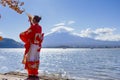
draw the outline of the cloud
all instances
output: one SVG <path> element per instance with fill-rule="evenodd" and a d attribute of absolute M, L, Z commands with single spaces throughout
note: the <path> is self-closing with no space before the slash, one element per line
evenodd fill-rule
<path fill-rule="evenodd" d="M 95 33 L 98 34 L 104 34 L 104 35 L 108 34 L 112 34 L 115 30 L 115 28 L 99 28 L 95 30 Z"/>
<path fill-rule="evenodd" d="M 68 22 L 67 24 L 69 25 L 75 23 L 75 21 L 71 21 L 73 20 L 69 21 Z"/>
<path fill-rule="evenodd" d="M 92 37 L 94 34 L 93 29 L 92 31 L 89 27 L 88 29 L 84 30 L 81 31 L 80 34 L 81 37 Z"/>
<path fill-rule="evenodd" d="M 97 36 L 94 38 L 98 40 L 111 41 L 120 41 L 120 34 L 106 34 L 108 35 L 103 35 Z"/>
<path fill-rule="evenodd" d="M 70 25 L 75 23 L 75 21 L 71 20 L 72 21 L 62 22 L 54 25 L 55 27 L 60 26 Z"/>
<path fill-rule="evenodd" d="M 74 30 L 74 29 L 69 27 L 63 26 L 60 26 L 56 27 L 50 30 L 53 32 L 57 32 L 55 31 L 61 32 L 65 32 L 63 31 L 70 32 Z"/>
<path fill-rule="evenodd" d="M 66 26 L 66 23 L 64 22 L 56 24 L 55 24 L 53 29 L 51 29 L 51 32 L 70 32 L 74 30 L 73 28 Z M 70 21 L 68 21 L 67 24 L 72 24 L 76 22 L 72 20 Z"/>
<path fill-rule="evenodd" d="M 45 34 L 45 36 L 52 33 L 56 32 L 59 33 L 61 32 L 68 33 L 66 32 L 71 33 L 75 30 L 73 28 L 66 26 L 65 27 L 65 23 L 58 23 L 60 24 L 56 24 L 55 23 L 54 28 L 52 28 L 50 32 Z"/>
<path fill-rule="evenodd" d="M 111 41 L 120 41 L 120 34 L 116 34 L 116 32 L 115 34 L 116 28 L 100 28 L 94 29 L 88 28 L 84 30 L 81 30 L 80 33 L 76 32 L 75 32 L 74 28 L 69 27 L 68 25 L 66 27 L 65 23 L 66 22 L 62 23 L 59 23 L 54 25 L 54 29 L 53 27 L 50 32 L 46 34 L 46 35 L 56 32 L 54 33 L 58 32 L 57 33 L 63 32 L 66 33 L 64 32 L 72 34 L 77 36 L 90 38 L 98 40 Z M 73 21 L 68 21 L 68 24 L 71 24 L 75 22 Z"/>
<path fill-rule="evenodd" d="M 120 41 L 120 34 L 116 34 L 114 33 L 116 29 L 114 28 L 100 28 L 93 30 L 89 28 L 85 30 L 82 30 L 80 33 L 81 38 L 82 37 L 86 37 L 95 39 L 99 40 L 110 41 Z"/>
<path fill-rule="evenodd" d="M 45 36 L 50 34 L 53 33 L 57 32 L 58 33 L 64 32 L 65 33 L 71 33 L 74 29 L 69 27 L 63 26 L 59 26 L 52 28 L 50 32 L 48 34 L 47 32 Z"/>
<path fill-rule="evenodd" d="M 64 23 L 60 23 L 53 25 L 56 27 L 60 26 L 64 26 L 66 24 Z"/>

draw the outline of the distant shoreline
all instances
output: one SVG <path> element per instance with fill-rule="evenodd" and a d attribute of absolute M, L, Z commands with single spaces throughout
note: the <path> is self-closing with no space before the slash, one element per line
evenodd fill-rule
<path fill-rule="evenodd" d="M 52 48 L 48 47 L 49 48 L 45 47 L 41 48 L 44 49 L 120 49 L 120 47 L 115 47 L 117 48 L 112 47 L 108 48 L 100 48 L 102 47 L 94 48 L 86 48 L 88 47 L 82 48 L 58 48 L 50 47 Z M 9 47 L 11 48 L 0 48 L 1 49 L 24 49 L 24 47 L 22 48 L 15 48 Z"/>

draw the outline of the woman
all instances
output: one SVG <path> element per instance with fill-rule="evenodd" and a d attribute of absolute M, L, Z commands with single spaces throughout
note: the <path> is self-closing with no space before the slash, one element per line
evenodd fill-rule
<path fill-rule="evenodd" d="M 29 78 L 32 77 L 37 77 L 38 75 L 38 70 L 40 62 L 39 59 L 39 53 L 41 49 L 42 46 L 41 46 L 43 39 L 44 33 L 42 33 L 42 27 L 37 23 L 39 23 L 41 19 L 42 18 L 38 16 L 34 16 L 32 19 L 31 16 L 27 16 L 29 17 L 29 20 L 31 24 L 30 28 L 25 31 L 21 33 L 20 34 L 20 39 L 25 43 L 24 48 L 25 46 L 25 51 L 22 63 L 25 65 L 25 69 L 27 69 Z"/>

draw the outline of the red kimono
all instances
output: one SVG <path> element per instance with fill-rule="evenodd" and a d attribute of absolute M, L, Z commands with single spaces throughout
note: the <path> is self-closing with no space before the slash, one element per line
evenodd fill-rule
<path fill-rule="evenodd" d="M 36 25 L 31 25 L 31 27 L 27 30 L 24 32 L 20 33 L 20 39 L 25 43 L 24 48 L 25 46 L 25 51 L 23 60 L 23 64 L 25 64 L 25 69 L 29 70 L 28 71 L 28 75 L 38 75 L 38 70 L 40 61 L 39 60 L 39 53 L 41 49 L 41 45 L 43 40 L 44 33 L 42 33 L 42 27 L 38 24 L 34 24 Z"/>

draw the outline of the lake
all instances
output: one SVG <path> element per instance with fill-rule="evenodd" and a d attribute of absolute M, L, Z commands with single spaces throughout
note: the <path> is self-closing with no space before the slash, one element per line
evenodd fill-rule
<path fill-rule="evenodd" d="M 120 50 L 119 48 L 103 49 L 98 49 L 80 48 L 68 48 L 64 49 L 60 48 L 44 48 L 41 50 L 40 57 L 40 62 L 41 60 L 40 67 L 40 72 L 44 72 L 48 74 L 51 73 L 59 73 L 64 75 L 68 75 L 68 76 L 76 78 L 76 80 L 82 79 L 87 80 L 120 80 Z M 1 47 L 0 52 L 0 73 L 3 73 L 13 71 L 24 71 L 24 67 L 21 63 L 24 51 L 24 49 L 20 48 L 6 48 L 2 49 Z"/>

